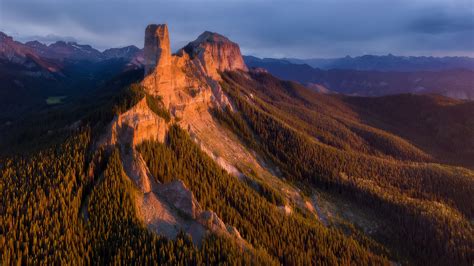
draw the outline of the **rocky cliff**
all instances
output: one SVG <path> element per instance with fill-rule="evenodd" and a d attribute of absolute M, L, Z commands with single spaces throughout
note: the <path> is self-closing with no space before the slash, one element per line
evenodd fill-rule
<path fill-rule="evenodd" d="M 191 137 L 202 150 L 228 173 L 243 181 L 248 178 L 240 171 L 252 171 L 280 189 L 295 204 L 303 206 L 305 202 L 297 190 L 283 182 L 273 174 L 274 170 L 257 157 L 256 153 L 242 144 L 240 139 L 216 121 L 211 113 L 212 108 L 226 108 L 233 111 L 232 105 L 220 86 L 221 79 L 220 72 L 227 71 L 238 71 L 241 75 L 250 78 L 237 45 L 218 33 L 205 32 L 175 54 L 171 54 L 168 27 L 164 25 L 150 25 L 146 28 L 144 56 L 146 74 L 141 84 L 147 95 L 158 96 L 162 100 L 164 107 L 170 111 L 171 118 L 169 122 L 152 112 L 145 98 L 127 111 L 115 117 L 109 126 L 107 131 L 97 143 L 96 147 L 120 147 L 120 154 L 125 174 L 135 183 L 137 190 L 134 196 L 138 216 L 151 231 L 173 238 L 181 231 L 189 233 L 198 245 L 208 232 L 230 237 L 243 247 L 251 247 L 240 235 L 237 229 L 227 224 L 213 211 L 203 209 L 194 197 L 193 193 L 180 180 L 168 183 L 160 183 L 153 177 L 141 155 L 135 147 L 144 141 L 149 140 L 163 142 L 170 125 L 175 122 L 183 129 L 187 130 Z M 279 206 L 283 213 L 290 214 L 292 209 L 288 206 Z"/>
<path fill-rule="evenodd" d="M 148 92 L 153 95 L 160 95 L 163 99 L 165 105 L 175 116 L 193 103 L 202 102 L 206 104 L 222 106 L 229 104 L 219 85 L 220 78 L 219 71 L 231 71 L 235 70 L 248 71 L 240 52 L 239 46 L 223 36 L 215 33 L 205 32 L 174 55 L 171 54 L 168 27 L 163 25 L 150 25 L 146 28 L 144 49 L 145 71 L 146 76 L 142 84 L 146 87 Z"/>
<path fill-rule="evenodd" d="M 244 62 L 238 45 L 227 38 L 217 33 L 205 31 L 195 41 L 191 42 L 182 49 L 189 54 L 192 59 L 197 58 L 200 62 L 208 75 L 218 79 L 221 77 L 218 74 L 219 71 L 225 71 L 240 70 L 247 71 L 247 67 Z"/>
<path fill-rule="evenodd" d="M 238 45 L 222 35 L 206 31 L 175 54 L 171 55 L 168 29 L 166 25 L 149 25 L 145 32 L 145 49 L 146 75 L 142 83 L 148 93 L 162 98 L 165 106 L 170 112 L 174 121 L 179 121 L 179 125 L 188 131 L 195 141 L 200 145 L 201 149 L 214 159 L 219 165 L 235 176 L 241 176 L 236 168 L 238 164 L 242 164 L 259 166 L 255 156 L 240 143 L 237 138 L 221 127 L 213 118 L 210 112 L 210 108 L 223 108 L 234 109 L 220 86 L 221 78 L 219 72 L 228 71 L 241 71 L 244 75 L 247 70 Z"/>
<path fill-rule="evenodd" d="M 167 122 L 152 111 L 147 104 L 147 100 L 143 99 L 126 112 L 116 116 L 109 126 L 107 131 L 97 143 L 95 147 L 120 147 L 120 153 L 125 173 L 135 184 L 138 190 L 135 197 L 138 214 L 149 229 L 173 239 L 180 230 L 190 233 L 198 244 L 207 231 L 229 236 L 246 245 L 235 228 L 228 226 L 213 212 L 201 209 L 190 190 L 186 188 L 182 182 L 160 183 L 152 176 L 140 154 L 134 147 L 146 140 L 164 141 L 167 130 L 171 123 L 178 123 L 182 128 L 187 130 L 200 147 L 230 173 L 237 176 L 240 174 L 235 166 L 236 162 L 249 161 L 257 165 L 255 157 L 241 145 L 236 138 L 231 136 L 216 123 L 210 112 L 210 108 L 233 108 L 219 84 L 220 78 L 219 72 L 230 70 L 247 71 L 237 44 L 218 34 L 206 32 L 175 54 L 171 53 L 168 28 L 165 24 L 148 26 L 145 31 L 144 59 L 145 75 L 142 85 L 147 94 L 160 97 L 165 108 L 170 111 L 171 121 Z"/>
<path fill-rule="evenodd" d="M 153 24 L 148 26 L 145 31 L 144 57 L 145 61 L 145 75 L 152 73 L 156 68 L 160 68 L 169 67 L 171 63 L 171 52 L 168 29 L 166 24 L 162 24 L 158 25 Z"/>

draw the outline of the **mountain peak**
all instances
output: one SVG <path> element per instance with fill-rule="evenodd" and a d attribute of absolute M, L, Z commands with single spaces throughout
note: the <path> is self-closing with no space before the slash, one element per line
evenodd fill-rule
<path fill-rule="evenodd" d="M 56 47 L 63 46 L 67 46 L 67 43 L 64 41 L 61 40 L 57 41 L 53 43 L 50 44 L 49 47 Z"/>
<path fill-rule="evenodd" d="M 12 37 L 8 35 L 3 32 L 0 31 L 0 41 L 7 40 L 7 39 L 12 40 Z"/>
<path fill-rule="evenodd" d="M 248 70 L 243 61 L 238 45 L 232 42 L 225 37 L 216 33 L 208 32 L 203 33 L 194 41 L 190 43 L 176 54 L 171 54 L 170 42 L 168 28 L 166 24 L 153 24 L 148 26 L 145 31 L 144 57 L 145 65 L 145 78 L 142 83 L 150 94 L 155 95 L 160 95 L 163 99 L 164 105 L 172 110 L 182 108 L 201 97 L 200 101 L 208 103 L 214 102 L 220 106 L 227 102 L 218 83 L 221 79 L 219 72 L 237 70 Z M 185 97 L 182 94 L 182 90 L 187 91 L 191 90 L 201 92 L 199 97 L 192 97 L 188 100 L 184 101 Z"/>
<path fill-rule="evenodd" d="M 127 46 L 119 48 L 110 48 L 103 51 L 102 54 L 107 58 L 119 58 L 132 59 L 136 57 L 141 55 L 141 49 L 133 45 L 129 45 L 131 46 Z"/>
<path fill-rule="evenodd" d="M 178 56 L 182 56 L 185 52 L 191 59 L 199 61 L 203 68 L 205 74 L 215 79 L 219 79 L 219 72 L 238 70 L 248 71 L 241 54 L 238 44 L 231 41 L 226 37 L 217 33 L 205 31 L 195 40 L 191 42 L 178 52 Z M 156 69 L 167 67 L 172 63 L 173 57 L 171 52 L 168 28 L 166 24 L 152 24 L 147 26 L 145 33 L 144 58 L 145 58 L 145 75 L 151 74 Z"/>
<path fill-rule="evenodd" d="M 241 54 L 239 45 L 233 42 L 226 37 L 220 34 L 208 31 L 205 31 L 195 40 L 186 45 L 183 49 L 192 58 L 199 58 L 209 76 L 218 77 L 218 72 L 238 70 L 248 71 Z"/>
<path fill-rule="evenodd" d="M 48 46 L 36 40 L 33 41 L 29 41 L 24 44 L 31 47 L 46 47 Z"/>
<path fill-rule="evenodd" d="M 152 24 L 148 25 L 145 31 L 144 57 L 145 61 L 145 75 L 150 74 L 156 68 L 171 64 L 171 50 L 170 45 L 168 28 L 166 24 Z"/>
<path fill-rule="evenodd" d="M 204 42 L 217 43 L 221 43 L 228 42 L 232 43 L 228 38 L 218 33 L 207 31 L 206 31 L 199 35 L 198 38 L 194 41 L 191 43 L 200 43 Z"/>

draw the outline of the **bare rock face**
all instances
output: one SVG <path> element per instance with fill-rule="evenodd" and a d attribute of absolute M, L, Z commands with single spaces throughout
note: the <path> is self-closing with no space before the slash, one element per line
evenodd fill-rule
<path fill-rule="evenodd" d="M 211 114 L 210 108 L 233 108 L 220 85 L 220 71 L 233 70 L 247 71 L 237 44 L 218 34 L 206 32 L 175 55 L 171 54 L 168 29 L 166 25 L 149 25 L 145 32 L 145 47 L 144 51 L 145 77 L 142 84 L 148 94 L 161 97 L 165 108 L 169 110 L 172 122 L 176 122 L 195 136 L 197 142 L 202 141 L 204 146 L 213 147 L 207 152 L 212 153 L 218 144 L 218 150 L 227 150 L 226 154 L 232 154 L 233 161 L 249 157 L 247 153 L 241 152 L 242 147 L 222 130 Z M 95 143 L 96 147 L 112 148 L 118 146 L 125 173 L 136 185 L 135 202 L 139 216 L 150 230 L 174 239 L 180 230 L 190 233 L 198 245 L 206 234 L 214 233 L 235 239 L 244 246 L 249 245 L 241 238 L 237 228 L 225 224 L 215 212 L 203 209 L 182 181 L 175 181 L 163 184 L 159 182 L 153 177 L 141 155 L 134 147 L 147 140 L 155 140 L 163 143 L 170 123 L 155 114 L 149 107 L 145 97 L 129 110 L 115 117 L 104 135 Z M 226 163 L 228 156 L 224 158 L 213 158 L 232 174 L 240 174 L 233 164 Z M 234 152 L 237 148 L 240 152 Z"/>
<path fill-rule="evenodd" d="M 200 215 L 198 219 L 198 222 L 202 224 L 214 232 L 227 232 L 227 228 L 225 224 L 218 216 L 215 212 L 211 211 L 205 211 L 200 214 Z"/>
<path fill-rule="evenodd" d="M 172 113 L 176 110 L 181 113 L 184 109 L 194 105 L 194 103 L 202 103 L 207 106 L 216 105 L 228 105 L 228 101 L 223 93 L 219 84 L 220 78 L 219 71 L 236 70 L 248 71 L 241 55 L 239 46 L 223 36 L 216 33 L 206 32 L 200 35 L 197 39 L 178 51 L 175 55 L 171 55 L 167 25 L 149 25 L 145 32 L 145 47 L 144 51 L 145 63 L 145 78 L 142 83 L 149 94 L 162 96 L 165 105 Z"/>
<path fill-rule="evenodd" d="M 149 109 L 145 99 L 143 99 L 126 112 L 116 116 L 111 122 L 103 135 L 99 138 L 95 144 L 95 148 L 102 147 L 106 149 L 111 149 L 116 146 L 120 147 L 120 153 L 125 172 L 134 182 L 143 193 L 147 193 L 151 191 L 155 182 L 150 173 L 143 159 L 140 154 L 135 148 L 135 146 L 146 140 L 151 140 L 163 142 L 164 141 L 168 126 L 165 120 L 157 115 Z"/>
<path fill-rule="evenodd" d="M 144 60 L 145 58 L 145 76 L 153 72 L 155 68 L 169 66 L 171 62 L 171 53 L 169 37 L 168 29 L 166 24 L 160 24 L 158 25 L 152 24 L 147 26 L 145 33 Z"/>
<path fill-rule="evenodd" d="M 127 145 L 131 147 L 135 146 L 146 140 L 150 140 L 163 141 L 165 137 L 168 125 L 166 124 L 165 120 L 157 115 L 149 109 L 145 99 L 142 99 L 132 108 L 126 112 L 115 117 L 109 126 L 106 132 L 99 140 L 96 145 L 97 147 L 104 146 L 112 147 L 116 144 Z"/>
<path fill-rule="evenodd" d="M 199 36 L 196 40 L 190 43 L 182 49 L 193 58 L 198 58 L 208 75 L 214 78 L 218 78 L 218 71 L 226 71 L 239 70 L 248 71 L 248 70 L 244 62 L 238 45 L 227 38 L 217 33 L 206 31 Z"/>
<path fill-rule="evenodd" d="M 164 198 L 174 206 L 186 215 L 191 218 L 196 219 L 200 211 L 200 205 L 194 197 L 192 192 L 185 186 L 184 182 L 180 180 L 176 180 L 169 183 L 163 184 L 158 187 L 158 194 Z"/>
<path fill-rule="evenodd" d="M 203 82 L 199 77 L 195 69 L 190 69 L 189 57 L 171 56 L 169 36 L 167 25 L 163 24 L 157 25 L 148 25 L 145 31 L 144 57 L 145 63 L 145 78 L 142 82 L 143 85 L 151 95 L 161 96 L 166 107 L 172 111 L 177 106 L 182 106 L 189 105 L 190 97 L 185 93 L 193 90 L 200 91 L 200 86 Z"/>

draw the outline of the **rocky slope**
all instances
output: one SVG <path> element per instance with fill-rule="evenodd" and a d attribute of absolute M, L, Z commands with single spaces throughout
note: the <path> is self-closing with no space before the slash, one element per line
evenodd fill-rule
<path fill-rule="evenodd" d="M 219 34 L 206 32 L 175 54 L 171 54 L 169 47 L 169 35 L 166 25 L 151 25 L 146 28 L 145 45 L 145 72 L 148 73 L 142 83 L 148 93 L 162 97 L 164 105 L 170 112 L 175 121 L 178 120 L 181 127 L 188 130 L 197 143 L 222 166 L 232 172 L 236 174 L 234 163 L 240 161 L 256 163 L 256 159 L 233 137 L 227 135 L 225 130 L 215 122 L 209 110 L 211 108 L 232 108 L 219 83 L 220 79 L 218 72 L 228 70 L 247 71 L 238 46 Z"/>
<path fill-rule="evenodd" d="M 234 165 L 238 160 L 258 165 L 256 158 L 233 137 L 220 127 L 211 116 L 210 108 L 232 108 L 219 83 L 219 71 L 232 70 L 247 70 L 237 45 L 221 35 L 206 32 L 175 55 L 171 55 L 168 29 L 166 25 L 149 25 L 145 32 L 145 47 L 144 51 L 145 77 L 142 84 L 147 94 L 161 98 L 166 109 L 170 110 L 171 121 L 167 122 L 150 110 L 145 98 L 129 110 L 115 117 L 104 134 L 96 144 L 96 147 L 110 148 L 119 145 L 123 164 L 126 175 L 136 184 L 138 191 L 135 196 L 138 214 L 149 229 L 160 234 L 174 239 L 181 229 L 192 235 L 195 242 L 199 245 L 206 231 L 231 236 L 243 245 L 247 245 L 235 228 L 227 225 L 212 211 L 203 210 L 190 191 L 181 181 L 164 184 L 159 183 L 150 173 L 140 154 L 135 147 L 147 139 L 163 142 L 168 128 L 172 123 L 177 122 L 182 128 L 187 129 L 198 144 L 228 172 L 237 176 L 240 174 Z"/>

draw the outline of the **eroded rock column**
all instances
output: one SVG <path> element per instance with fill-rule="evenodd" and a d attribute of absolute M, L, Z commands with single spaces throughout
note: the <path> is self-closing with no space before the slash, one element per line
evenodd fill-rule
<path fill-rule="evenodd" d="M 168 29 L 166 24 L 152 24 L 147 26 L 145 33 L 144 55 L 145 65 L 145 76 L 153 72 L 155 68 L 170 66 L 171 62 L 171 53 L 169 37 Z"/>

